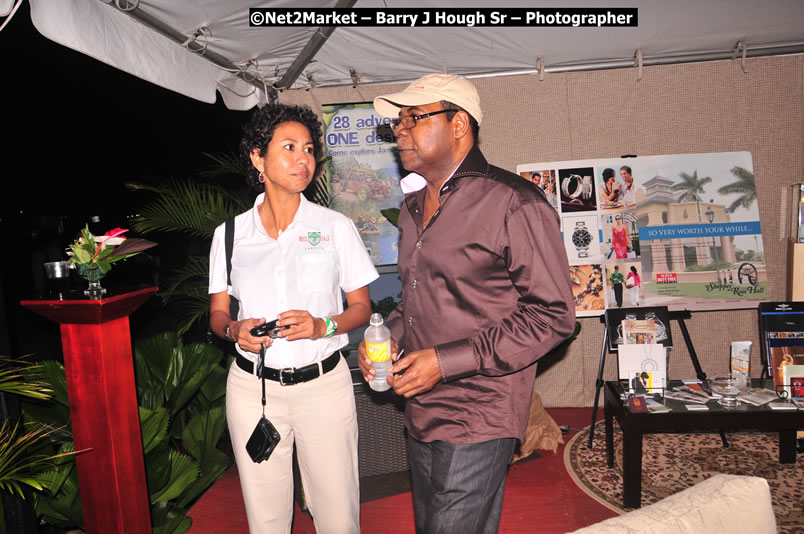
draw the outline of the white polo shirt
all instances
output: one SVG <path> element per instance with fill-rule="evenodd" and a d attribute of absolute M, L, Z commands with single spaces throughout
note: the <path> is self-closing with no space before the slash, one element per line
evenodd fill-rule
<path fill-rule="evenodd" d="M 302 194 L 300 204 L 292 222 L 275 240 L 269 236 L 262 225 L 257 207 L 263 202 L 264 193 L 258 196 L 252 209 L 236 217 L 231 277 L 232 286 L 227 287 L 224 224 L 215 229 L 210 254 L 209 294 L 226 291 L 240 301 L 238 320 L 257 318 L 276 319 L 279 313 L 290 310 L 306 310 L 315 317 L 335 316 L 343 312 L 343 298 L 340 291 L 349 292 L 359 289 L 378 278 L 378 274 L 352 221 L 342 214 L 307 201 Z M 265 365 L 276 368 L 297 367 L 316 362 L 348 344 L 348 335 L 342 334 L 328 338 L 295 340 L 276 339 L 266 353 Z M 238 352 L 255 363 L 259 355 L 242 350 L 238 345 Z"/>

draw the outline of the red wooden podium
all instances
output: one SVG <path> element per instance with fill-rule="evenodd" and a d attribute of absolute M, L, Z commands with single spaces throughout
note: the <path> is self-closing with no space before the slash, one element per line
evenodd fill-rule
<path fill-rule="evenodd" d="M 25 300 L 22 305 L 60 324 L 75 450 L 92 449 L 76 457 L 85 527 L 88 534 L 131 533 L 151 533 L 150 508 L 146 481 L 133 366 L 129 321 L 129 315 L 158 290 L 154 287 L 91 301 L 79 293 L 64 300 Z"/>

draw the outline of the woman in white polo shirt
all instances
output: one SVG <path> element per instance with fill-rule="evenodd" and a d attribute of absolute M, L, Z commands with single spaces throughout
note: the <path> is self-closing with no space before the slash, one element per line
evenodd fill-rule
<path fill-rule="evenodd" d="M 245 128 L 240 152 L 252 167 L 249 182 L 261 191 L 252 209 L 236 217 L 230 287 L 227 283 L 224 225 L 216 228 L 210 254 L 210 326 L 217 335 L 235 342 L 239 354 L 229 370 L 226 401 L 227 419 L 252 533 L 290 532 L 293 510 L 292 450 L 295 441 L 305 496 L 319 533 L 359 533 L 359 504 L 356 411 L 350 373 L 338 350 L 348 343 L 347 332 L 367 322 L 371 313 L 368 283 L 379 277 L 351 220 L 338 213 L 307 201 L 301 193 L 316 176 L 316 159 L 322 157 L 321 123 L 309 108 L 275 105 L 256 110 Z M 256 373 L 260 344 L 265 345 L 266 415 L 282 438 L 268 460 L 255 464 L 244 448 L 262 415 L 261 382 Z M 274 318 L 283 329 L 279 338 L 251 336 L 250 329 Z M 229 317 L 230 295 L 239 300 L 238 318 Z M 345 293 L 348 306 L 343 310 L 341 290 Z"/>

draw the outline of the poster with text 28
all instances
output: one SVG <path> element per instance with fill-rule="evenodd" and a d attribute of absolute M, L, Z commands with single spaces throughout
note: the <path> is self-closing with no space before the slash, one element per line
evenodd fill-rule
<path fill-rule="evenodd" d="M 398 253 L 397 249 L 398 235 L 397 228 L 382 215 L 381 210 L 400 207 L 404 197 L 399 185 L 399 181 L 402 170 L 395 152 L 396 144 L 388 119 L 377 114 L 371 103 L 322 105 L 327 160 L 325 172 L 330 194 L 329 207 L 346 215 L 354 222 L 375 265 L 393 265 L 397 263 Z"/>

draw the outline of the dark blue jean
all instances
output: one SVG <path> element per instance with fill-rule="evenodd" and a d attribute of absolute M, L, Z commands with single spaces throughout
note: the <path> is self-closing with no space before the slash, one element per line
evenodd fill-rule
<path fill-rule="evenodd" d="M 408 437 L 408 457 L 411 470 L 416 532 L 420 534 L 453 534 L 497 533 L 499 526 L 507 471 L 517 439 L 506 438 L 471 444 L 456 444 L 440 441 L 424 442 Z"/>

